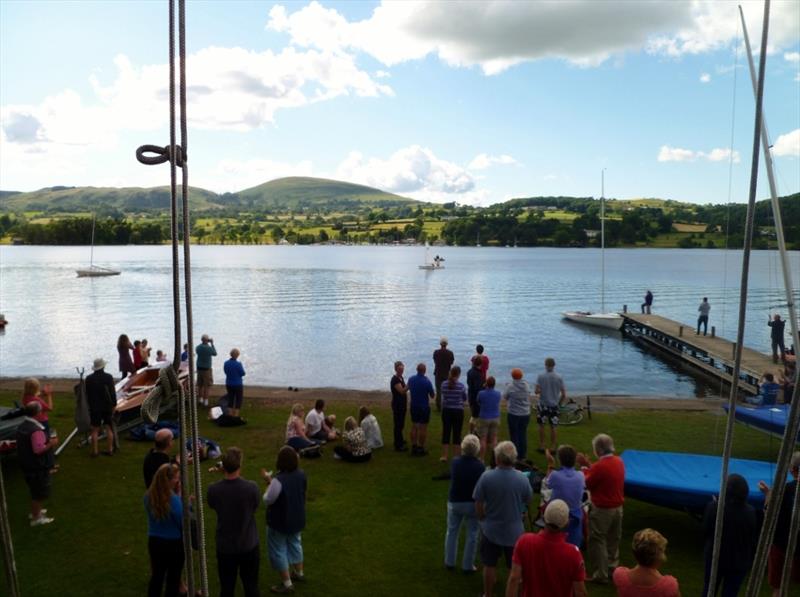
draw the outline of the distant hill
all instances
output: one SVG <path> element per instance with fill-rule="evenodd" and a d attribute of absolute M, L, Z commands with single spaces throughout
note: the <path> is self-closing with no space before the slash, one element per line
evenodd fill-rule
<path fill-rule="evenodd" d="M 266 209 L 286 211 L 312 207 L 332 211 L 355 209 L 373 205 L 387 208 L 416 204 L 420 202 L 370 187 L 333 180 L 305 177 L 289 177 L 277 179 L 236 193 L 218 194 L 204 189 L 190 187 L 190 207 L 194 212 L 217 209 Z M 169 187 L 135 188 L 60 187 L 45 188 L 31 192 L 0 191 L 0 211 L 82 212 L 113 209 L 124 213 L 165 210 L 169 208 L 170 192 Z"/>

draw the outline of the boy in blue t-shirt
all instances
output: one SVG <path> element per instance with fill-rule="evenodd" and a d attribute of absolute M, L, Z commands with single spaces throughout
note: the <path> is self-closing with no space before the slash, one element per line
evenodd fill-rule
<path fill-rule="evenodd" d="M 409 378 L 407 385 L 410 395 L 410 410 L 412 425 L 410 437 L 412 445 L 411 456 L 424 456 L 427 452 L 425 448 L 427 428 L 430 418 L 430 400 L 435 398 L 435 392 L 432 382 L 426 376 L 426 366 L 423 362 L 416 367 L 417 374 Z"/>

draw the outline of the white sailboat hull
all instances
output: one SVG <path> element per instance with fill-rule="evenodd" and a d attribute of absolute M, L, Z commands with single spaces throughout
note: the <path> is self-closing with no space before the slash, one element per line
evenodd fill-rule
<path fill-rule="evenodd" d="M 590 325 L 609 329 L 618 330 L 622 327 L 624 320 L 618 313 L 600 313 L 578 312 L 562 312 L 564 318 L 579 324 Z"/>
<path fill-rule="evenodd" d="M 439 265 L 438 266 L 433 264 L 428 264 L 424 265 L 419 265 L 418 268 L 422 270 L 435 270 L 444 269 L 445 266 Z"/>
<path fill-rule="evenodd" d="M 77 276 L 80 277 L 102 277 L 109 276 L 120 275 L 120 271 L 102 267 L 96 266 L 92 266 L 88 268 L 76 270 Z"/>

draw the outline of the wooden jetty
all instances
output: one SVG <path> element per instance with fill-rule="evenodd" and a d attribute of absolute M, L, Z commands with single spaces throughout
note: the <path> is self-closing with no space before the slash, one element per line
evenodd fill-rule
<path fill-rule="evenodd" d="M 638 314 L 623 312 L 623 333 L 659 350 L 667 353 L 696 368 L 731 385 L 735 353 L 735 343 L 715 335 L 713 327 L 708 335 L 697 335 L 695 326 L 678 322 L 653 314 Z M 757 394 L 759 381 L 765 372 L 771 372 L 777 381 L 782 370 L 781 364 L 773 363 L 771 356 L 744 346 L 742 353 L 739 387 L 743 391 L 750 394 Z"/>

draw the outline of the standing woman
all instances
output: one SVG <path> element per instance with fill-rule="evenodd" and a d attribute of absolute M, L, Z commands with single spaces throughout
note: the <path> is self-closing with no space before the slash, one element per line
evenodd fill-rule
<path fill-rule="evenodd" d="M 458 381 L 461 373 L 461 367 L 453 366 L 450 371 L 448 379 L 441 385 L 442 401 L 442 419 L 443 425 L 441 462 L 447 462 L 451 445 L 456 456 L 460 455 L 460 447 L 464 416 L 464 405 L 467 401 L 467 394 L 465 386 Z"/>
<path fill-rule="evenodd" d="M 119 355 L 119 370 L 123 379 L 128 375 L 133 375 L 136 371 L 132 358 L 131 353 L 134 349 L 134 347 L 127 335 L 123 334 L 119 336 L 117 348 Z"/>
<path fill-rule="evenodd" d="M 151 566 L 151 576 L 148 586 L 147 597 L 161 597 L 163 588 L 166 581 L 165 597 L 177 597 L 184 563 L 184 554 L 182 534 L 182 503 L 180 497 L 180 479 L 178 465 L 166 463 L 158 469 L 148 490 L 144 496 L 144 503 L 148 519 L 148 548 Z"/>
<path fill-rule="evenodd" d="M 295 450 L 288 446 L 283 446 L 279 452 L 276 465 L 277 473 L 273 479 L 265 469 L 261 470 L 262 478 L 267 482 L 267 488 L 263 496 L 264 503 L 267 508 L 267 532 L 268 554 L 271 566 L 280 573 L 281 584 L 272 586 L 269 590 L 274 593 L 294 593 L 293 581 L 300 582 L 304 581 L 303 553 L 301 533 L 305 526 L 306 519 L 305 510 L 307 480 L 304 472 L 299 467 L 299 458 Z"/>
<path fill-rule="evenodd" d="M 234 347 L 230 352 L 230 359 L 224 363 L 224 370 L 226 377 L 226 389 L 228 397 L 229 410 L 229 414 L 234 417 L 238 417 L 241 407 L 243 399 L 243 378 L 245 375 L 245 371 L 241 362 L 237 360 L 240 355 L 240 351 Z"/>
<path fill-rule="evenodd" d="M 530 400 L 530 388 L 527 382 L 523 378 L 523 371 L 518 368 L 511 369 L 512 380 L 503 393 L 503 398 L 508 401 L 508 413 L 507 417 L 510 439 L 517 449 L 518 459 L 525 460 L 527 455 L 527 431 L 530 420 L 531 405 Z"/>
<path fill-rule="evenodd" d="M 40 391 L 40 384 L 37 378 L 30 378 L 25 380 L 22 403 L 24 407 L 33 402 L 39 403 L 41 407 L 39 414 L 34 419 L 43 426 L 46 440 L 50 439 L 50 429 L 48 412 L 53 410 L 53 399 L 52 388 L 50 384 L 46 384 Z"/>
<path fill-rule="evenodd" d="M 141 348 L 141 340 L 135 340 L 133 343 L 133 366 L 135 371 L 137 371 L 143 367 L 142 355 Z"/>

